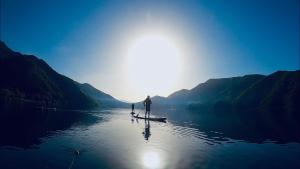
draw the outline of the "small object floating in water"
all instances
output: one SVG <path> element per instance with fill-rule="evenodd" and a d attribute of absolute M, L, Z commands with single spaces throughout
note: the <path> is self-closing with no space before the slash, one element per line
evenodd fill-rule
<path fill-rule="evenodd" d="M 150 118 L 146 117 L 138 116 L 132 116 L 139 119 L 151 120 L 152 121 L 166 122 L 166 119 L 168 118 L 164 117 L 148 117 Z"/>
<path fill-rule="evenodd" d="M 80 151 L 78 150 L 74 150 L 74 155 L 78 156 L 80 153 Z"/>

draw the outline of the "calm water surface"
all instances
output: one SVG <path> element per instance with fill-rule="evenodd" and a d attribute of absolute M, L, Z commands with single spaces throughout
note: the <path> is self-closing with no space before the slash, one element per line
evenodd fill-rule
<path fill-rule="evenodd" d="M 89 113 L 88 118 L 76 123 L 66 130 L 53 132 L 46 137 L 41 138 L 41 143 L 25 149 L 12 146 L 0 146 L 0 168 L 31 168 L 48 169 L 52 168 L 61 169 L 75 168 L 79 169 L 104 168 L 154 169 L 175 168 L 236 168 L 240 169 L 245 168 L 287 168 L 292 169 L 300 168 L 300 144 L 291 142 L 280 144 L 268 140 L 261 143 L 252 142 L 248 140 L 234 139 L 228 137 L 221 132 L 202 130 L 199 121 L 195 122 L 191 119 L 185 118 L 179 118 L 182 120 L 176 120 L 176 118 L 168 117 L 167 123 L 164 123 L 133 119 L 129 115 L 129 109 L 115 109 Z M 75 149 L 79 151 L 79 155 L 74 154 Z"/>

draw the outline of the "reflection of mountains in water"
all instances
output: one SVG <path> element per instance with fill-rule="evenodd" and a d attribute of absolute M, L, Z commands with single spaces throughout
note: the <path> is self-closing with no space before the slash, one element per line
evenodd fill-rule
<path fill-rule="evenodd" d="M 18 107 L 7 109 L 1 108 L 0 121 L 0 134 L 1 132 L 0 146 L 14 146 L 24 148 L 30 148 L 34 145 L 38 145 L 42 142 L 41 138 L 54 134 L 58 130 L 65 130 L 69 128 L 76 123 L 80 125 L 87 125 L 96 123 L 99 119 L 98 117 L 90 115 L 86 112 L 48 109 L 37 109 L 36 107 L 32 107 L 28 106 L 22 107 Z"/>
<path fill-rule="evenodd" d="M 145 140 L 151 141 L 151 135 L 155 134 L 151 129 L 152 125 L 175 135 L 182 137 L 188 137 L 198 139 L 208 144 L 218 144 L 226 142 L 234 142 L 239 141 L 259 143 L 272 141 L 277 143 L 300 142 L 299 131 L 295 129 L 284 128 L 287 126 L 280 126 L 274 125 L 274 122 L 262 120 L 262 117 L 240 116 L 224 116 L 223 114 L 205 113 L 201 113 L 175 110 L 169 111 L 165 110 L 163 115 L 168 117 L 169 121 L 166 123 L 151 122 L 147 120 L 139 120 L 139 123 L 143 125 L 143 128 L 141 132 Z M 9 110 L 11 111 L 2 110 L 0 125 L 1 138 L 0 142 L 0 146 L 7 146 L 7 145 L 25 148 L 29 148 L 34 145 L 37 145 L 41 143 L 41 138 L 50 135 L 57 130 L 65 130 L 72 126 L 75 123 L 82 125 L 94 124 L 101 120 L 112 120 L 111 111 L 101 112 L 103 115 L 99 116 L 96 114 L 91 115 L 86 112 L 66 111 L 62 112 L 58 110 L 56 111 L 43 111 L 32 109 L 27 107 L 25 110 Z M 15 121 L 7 121 L 6 118 L 13 119 Z M 134 122 L 138 119 L 134 119 Z"/>
<path fill-rule="evenodd" d="M 153 134 L 151 130 L 151 126 L 158 127 L 162 130 L 167 130 L 167 132 L 180 137 L 188 137 L 201 140 L 205 143 L 210 145 L 215 144 L 229 143 L 240 142 L 259 143 L 272 142 L 280 144 L 292 142 L 300 142 L 299 130 L 296 128 L 291 128 L 285 124 L 277 125 L 277 122 L 270 118 L 266 119 L 262 117 L 256 116 L 258 114 L 254 112 L 248 112 L 234 113 L 232 112 L 224 115 L 224 112 L 202 112 L 188 111 L 180 109 L 174 109 L 170 110 L 166 109 L 152 113 L 155 115 L 160 116 L 168 116 L 168 123 L 164 123 L 150 122 L 149 130 L 148 129 L 146 120 L 139 120 L 140 123 L 144 123 L 142 133 L 145 139 L 146 140 L 151 141 L 150 137 Z M 150 135 L 146 135 L 147 131 L 149 131 Z M 164 125 L 170 126 L 165 128 Z"/>
<path fill-rule="evenodd" d="M 285 124 L 274 119 L 257 116 L 257 113 L 252 112 L 248 112 L 240 113 L 236 112 L 232 114 L 228 114 L 213 112 L 215 113 L 209 112 L 204 113 L 185 111 L 179 111 L 173 110 L 167 112 L 169 121 L 173 126 L 170 132 L 184 136 L 188 136 L 198 138 L 205 140 L 210 144 L 225 142 L 231 142 L 234 140 L 238 140 L 248 142 L 261 143 L 269 141 L 280 143 L 295 142 L 300 142 L 299 128 Z"/>

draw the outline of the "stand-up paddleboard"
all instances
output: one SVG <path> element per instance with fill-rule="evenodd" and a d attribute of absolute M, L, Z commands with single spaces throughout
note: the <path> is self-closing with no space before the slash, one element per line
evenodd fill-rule
<path fill-rule="evenodd" d="M 142 119 L 154 121 L 165 122 L 167 118 L 165 117 L 148 117 L 150 118 L 141 116 L 133 115 L 134 118 Z"/>

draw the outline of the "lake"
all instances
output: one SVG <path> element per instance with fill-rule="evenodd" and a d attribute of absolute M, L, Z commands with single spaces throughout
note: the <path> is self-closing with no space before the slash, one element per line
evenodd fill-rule
<path fill-rule="evenodd" d="M 166 123 L 138 120 L 131 117 L 129 109 L 112 109 L 110 110 L 102 110 L 90 112 L 84 112 L 81 118 L 67 128 L 51 131 L 33 141 L 26 139 L 26 146 L 18 142 L 24 142 L 23 137 L 14 137 L 14 144 L 10 144 L 6 142 L 2 142 L 0 148 L 0 168 L 7 169 L 25 168 L 36 169 L 66 169 L 70 168 L 77 169 L 105 168 L 136 169 L 140 169 L 201 168 L 205 168 L 209 169 L 216 168 L 230 169 L 235 168 L 239 169 L 268 168 L 281 168 L 296 169 L 300 168 L 300 145 L 298 141 L 276 140 L 276 136 L 266 134 L 266 132 L 253 131 L 250 128 L 249 131 L 230 126 L 223 130 L 211 123 L 216 117 L 188 112 L 171 110 L 158 112 L 156 115 L 169 117 Z M 229 119 L 228 123 L 220 124 L 224 128 L 233 122 Z M 7 137 L 2 134 L 2 138 Z"/>

